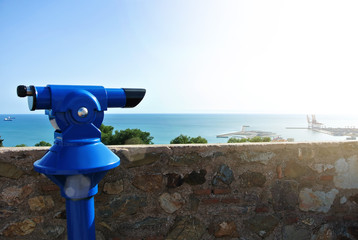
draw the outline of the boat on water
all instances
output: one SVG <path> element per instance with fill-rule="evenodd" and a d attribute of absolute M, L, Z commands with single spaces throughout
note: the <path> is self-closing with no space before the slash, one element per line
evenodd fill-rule
<path fill-rule="evenodd" d="M 14 117 L 7 116 L 9 117 L 5 117 L 4 120 L 5 121 L 11 121 L 16 118 Z"/>

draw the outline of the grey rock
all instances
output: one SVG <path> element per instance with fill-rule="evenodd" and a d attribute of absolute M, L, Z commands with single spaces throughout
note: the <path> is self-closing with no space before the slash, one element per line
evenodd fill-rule
<path fill-rule="evenodd" d="M 299 200 L 298 188 L 298 184 L 296 181 L 290 180 L 277 180 L 273 185 L 271 189 L 271 192 L 273 200 L 273 207 L 275 211 L 278 211 L 293 210 L 298 206 Z"/>
<path fill-rule="evenodd" d="M 292 240 L 297 240 L 310 239 L 311 237 L 310 231 L 307 229 L 301 229 L 303 228 L 296 229 L 295 226 L 291 225 L 287 225 L 289 226 L 284 226 L 283 231 L 283 239 Z"/>
<path fill-rule="evenodd" d="M 253 232 L 262 237 L 267 237 L 276 227 L 279 223 L 279 220 L 275 217 L 271 215 L 257 215 L 245 221 L 244 220 L 244 224 Z"/>
<path fill-rule="evenodd" d="M 217 185 L 219 182 L 220 181 L 224 183 L 225 184 L 230 185 L 234 179 L 233 171 L 226 165 L 224 164 L 222 164 L 219 169 L 219 170 L 214 178 L 212 182 L 214 184 L 212 185 Z"/>
<path fill-rule="evenodd" d="M 59 237 L 65 230 L 65 227 L 61 225 L 48 225 L 43 228 L 43 231 L 49 239 L 55 239 Z"/>
<path fill-rule="evenodd" d="M 197 219 L 193 217 L 189 216 L 184 216 L 186 217 L 178 217 L 175 222 L 171 230 L 166 238 L 166 240 L 201 240 L 203 235 L 206 231 L 206 227 Z"/>
<path fill-rule="evenodd" d="M 159 198 L 159 201 L 160 205 L 165 212 L 169 213 L 173 213 L 179 209 L 184 205 L 185 201 L 179 193 L 175 193 L 171 194 L 167 193 L 163 193 Z"/>

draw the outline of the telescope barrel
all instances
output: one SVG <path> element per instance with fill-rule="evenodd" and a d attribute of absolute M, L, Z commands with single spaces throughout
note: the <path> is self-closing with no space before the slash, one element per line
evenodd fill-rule
<path fill-rule="evenodd" d="M 114 107 L 127 108 L 132 108 L 136 106 L 140 103 L 144 96 L 147 90 L 143 89 L 133 88 L 117 88 L 119 89 L 108 88 L 107 90 L 106 88 L 108 103 L 108 108 Z"/>
<path fill-rule="evenodd" d="M 100 103 L 104 109 L 109 108 L 115 107 L 120 108 L 132 108 L 136 106 L 141 102 L 145 95 L 146 91 L 145 89 L 135 88 L 106 88 L 95 86 L 72 86 L 50 85 L 44 87 L 19 85 L 17 88 L 17 95 L 20 97 L 29 97 L 28 100 L 29 109 L 32 111 L 38 109 L 51 109 L 55 107 L 53 106 L 58 106 L 62 105 L 66 95 L 71 93 L 73 91 L 84 90 L 89 92 L 99 99 Z"/>

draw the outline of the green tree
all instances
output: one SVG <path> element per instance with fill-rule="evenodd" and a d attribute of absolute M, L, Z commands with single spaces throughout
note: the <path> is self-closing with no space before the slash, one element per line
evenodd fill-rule
<path fill-rule="evenodd" d="M 133 129 L 119 130 L 121 131 L 116 130 L 113 135 L 113 129 L 115 129 L 111 126 L 106 126 L 102 124 L 100 128 L 100 129 L 102 133 L 101 139 L 104 144 L 109 145 L 119 145 L 140 144 L 153 144 L 152 139 L 153 141 L 153 138 L 150 134 L 149 132 L 144 132 L 139 129 Z"/>
<path fill-rule="evenodd" d="M 40 142 L 35 144 L 35 146 L 53 146 L 51 144 L 45 141 L 40 141 Z"/>
<path fill-rule="evenodd" d="M 231 138 L 226 142 L 231 143 L 243 143 L 248 141 L 248 139 L 244 138 L 237 138 L 233 137 Z"/>
<path fill-rule="evenodd" d="M 195 138 L 191 138 L 191 142 L 194 143 L 208 143 L 208 141 L 204 138 L 200 136 L 199 136 Z"/>
<path fill-rule="evenodd" d="M 181 134 L 181 135 L 175 138 L 170 141 L 170 144 L 187 144 L 191 143 L 190 141 L 190 137 Z"/>
<path fill-rule="evenodd" d="M 14 146 L 16 147 L 27 147 L 27 145 L 25 144 L 20 144 L 18 145 Z"/>
<path fill-rule="evenodd" d="M 271 142 L 271 138 L 269 137 L 263 137 L 262 140 L 262 142 Z"/>
<path fill-rule="evenodd" d="M 204 138 L 200 136 L 193 138 L 189 136 L 181 134 L 181 135 L 175 138 L 170 141 L 170 144 L 184 144 L 201 143 L 207 143 L 207 140 Z"/>
<path fill-rule="evenodd" d="M 271 138 L 269 137 L 264 137 L 256 136 L 252 138 L 243 138 L 241 139 L 233 137 L 228 140 L 228 143 L 235 143 L 252 142 L 270 142 L 271 140 Z"/>
<path fill-rule="evenodd" d="M 110 143 L 112 143 L 113 135 L 113 129 L 115 129 L 111 126 L 107 126 L 102 124 L 100 127 L 101 133 L 101 140 L 104 144 L 109 145 L 114 145 Z"/>

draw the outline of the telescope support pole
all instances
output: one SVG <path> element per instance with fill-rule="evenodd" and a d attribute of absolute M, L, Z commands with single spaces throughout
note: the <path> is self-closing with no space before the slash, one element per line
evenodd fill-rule
<path fill-rule="evenodd" d="M 95 224 L 94 197 L 92 196 L 87 198 L 81 199 L 66 199 L 67 226 L 68 240 L 96 240 L 95 233 Z"/>

